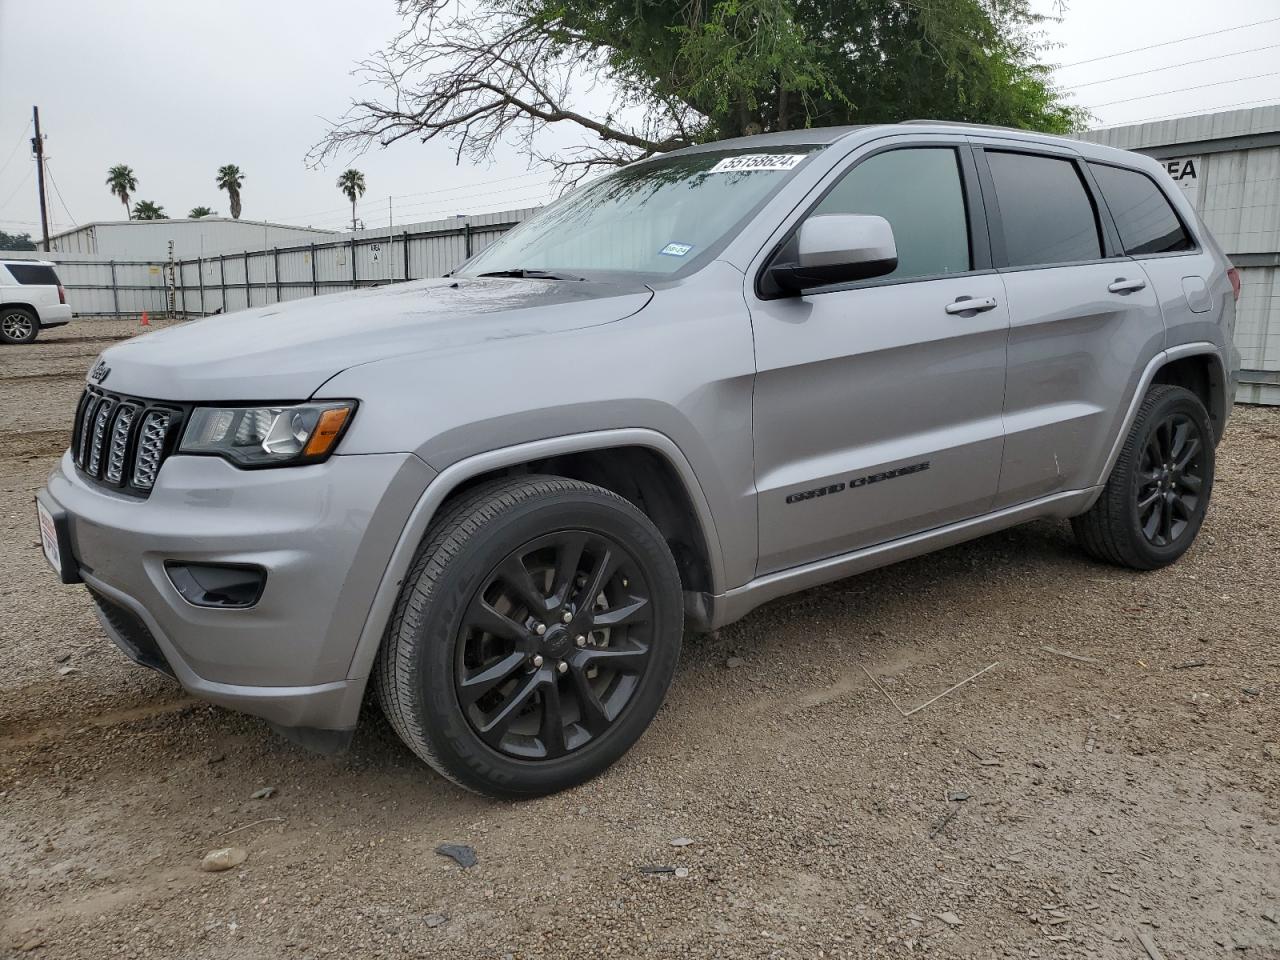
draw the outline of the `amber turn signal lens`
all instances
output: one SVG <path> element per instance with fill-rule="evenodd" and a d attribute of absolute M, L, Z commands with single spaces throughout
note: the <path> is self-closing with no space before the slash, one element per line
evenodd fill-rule
<path fill-rule="evenodd" d="M 349 407 L 324 410 L 303 451 L 303 456 L 308 458 L 327 454 L 333 446 L 351 412 Z"/>

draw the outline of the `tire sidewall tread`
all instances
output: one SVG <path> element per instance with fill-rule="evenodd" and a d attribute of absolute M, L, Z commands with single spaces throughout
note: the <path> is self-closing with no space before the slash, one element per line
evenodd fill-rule
<path fill-rule="evenodd" d="M 662 701 L 678 660 L 683 621 L 679 574 L 667 544 L 645 515 L 631 503 L 603 488 L 567 478 L 535 475 L 489 481 L 457 497 L 430 526 L 406 578 L 375 666 L 374 679 L 378 701 L 395 731 L 417 755 L 444 776 L 463 787 L 494 797 L 513 798 L 550 793 L 590 778 L 620 757 L 642 735 Z M 551 761 L 524 761 L 500 754 L 479 739 L 455 702 L 453 661 L 458 621 L 482 579 L 508 551 L 549 530 L 566 527 L 597 529 L 620 541 L 646 570 L 655 620 L 654 651 L 642 684 L 601 741 Z"/>
<path fill-rule="evenodd" d="M 1141 403 L 1114 467 L 1097 501 L 1085 514 L 1072 519 L 1073 532 L 1086 552 L 1105 563 L 1141 570 L 1153 570 L 1173 563 L 1189 549 L 1198 534 L 1206 514 L 1212 491 L 1216 461 L 1213 434 L 1207 410 L 1197 396 L 1186 388 L 1158 383 L 1150 388 Z M 1163 547 L 1150 543 L 1142 533 L 1136 507 L 1136 473 L 1151 432 L 1166 417 L 1180 411 L 1196 421 L 1204 442 L 1205 475 L 1200 505 L 1187 530 L 1171 545 Z"/>

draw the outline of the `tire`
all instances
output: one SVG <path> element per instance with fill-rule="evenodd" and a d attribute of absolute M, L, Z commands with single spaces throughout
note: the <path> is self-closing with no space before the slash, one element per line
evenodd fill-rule
<path fill-rule="evenodd" d="M 407 576 L 373 672 L 377 698 L 393 729 L 420 758 L 453 782 L 487 796 L 510 799 L 543 795 L 575 785 L 602 772 L 635 743 L 653 719 L 668 690 L 679 656 L 683 625 L 683 599 L 677 566 L 662 535 L 635 505 L 598 486 L 550 475 L 493 480 L 461 495 L 431 525 Z"/>
<path fill-rule="evenodd" d="M 1110 476 L 1097 502 L 1084 514 L 1072 519 L 1073 533 L 1086 552 L 1100 561 L 1140 570 L 1152 570 L 1173 563 L 1190 547 L 1202 524 L 1213 487 L 1215 460 L 1214 440 L 1209 417 L 1199 398 L 1186 388 L 1156 384 L 1145 396 Z"/>
<path fill-rule="evenodd" d="M 34 313 L 24 307 L 5 307 L 0 310 L 0 342 L 8 344 L 29 344 L 37 338 L 40 330 L 39 320 Z"/>

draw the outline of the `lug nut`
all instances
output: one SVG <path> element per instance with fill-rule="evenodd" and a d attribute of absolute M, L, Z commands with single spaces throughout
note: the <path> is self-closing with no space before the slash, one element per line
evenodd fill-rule
<path fill-rule="evenodd" d="M 562 614 L 562 623 L 569 623 L 572 619 L 572 613 L 567 610 Z"/>
<path fill-rule="evenodd" d="M 543 665 L 544 659 L 541 655 L 535 655 L 532 660 L 532 663 L 535 668 L 539 668 Z"/>
<path fill-rule="evenodd" d="M 622 580 L 622 586 L 625 588 L 629 586 L 629 579 L 624 577 Z"/>
<path fill-rule="evenodd" d="M 557 666 L 557 670 L 560 674 L 564 674 L 568 671 L 569 667 L 568 662 L 560 661 Z"/>
<path fill-rule="evenodd" d="M 586 644 L 586 637 L 583 635 L 579 635 L 575 638 L 575 642 L 578 647 L 584 647 Z"/>
<path fill-rule="evenodd" d="M 545 634 L 547 630 L 546 624 L 542 623 L 538 623 L 535 628 L 535 631 L 537 635 L 541 636 Z"/>

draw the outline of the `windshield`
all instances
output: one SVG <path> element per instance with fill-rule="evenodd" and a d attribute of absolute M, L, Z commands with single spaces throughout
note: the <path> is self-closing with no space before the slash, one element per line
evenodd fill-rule
<path fill-rule="evenodd" d="M 771 196 L 818 146 L 792 144 L 773 154 L 760 151 L 715 151 L 681 155 L 633 165 L 580 188 L 510 231 L 474 258 L 456 275 L 470 277 L 494 273 L 519 274 L 525 271 L 543 271 L 569 276 L 597 271 L 672 274 L 718 248 L 735 234 L 736 228 Z"/>

